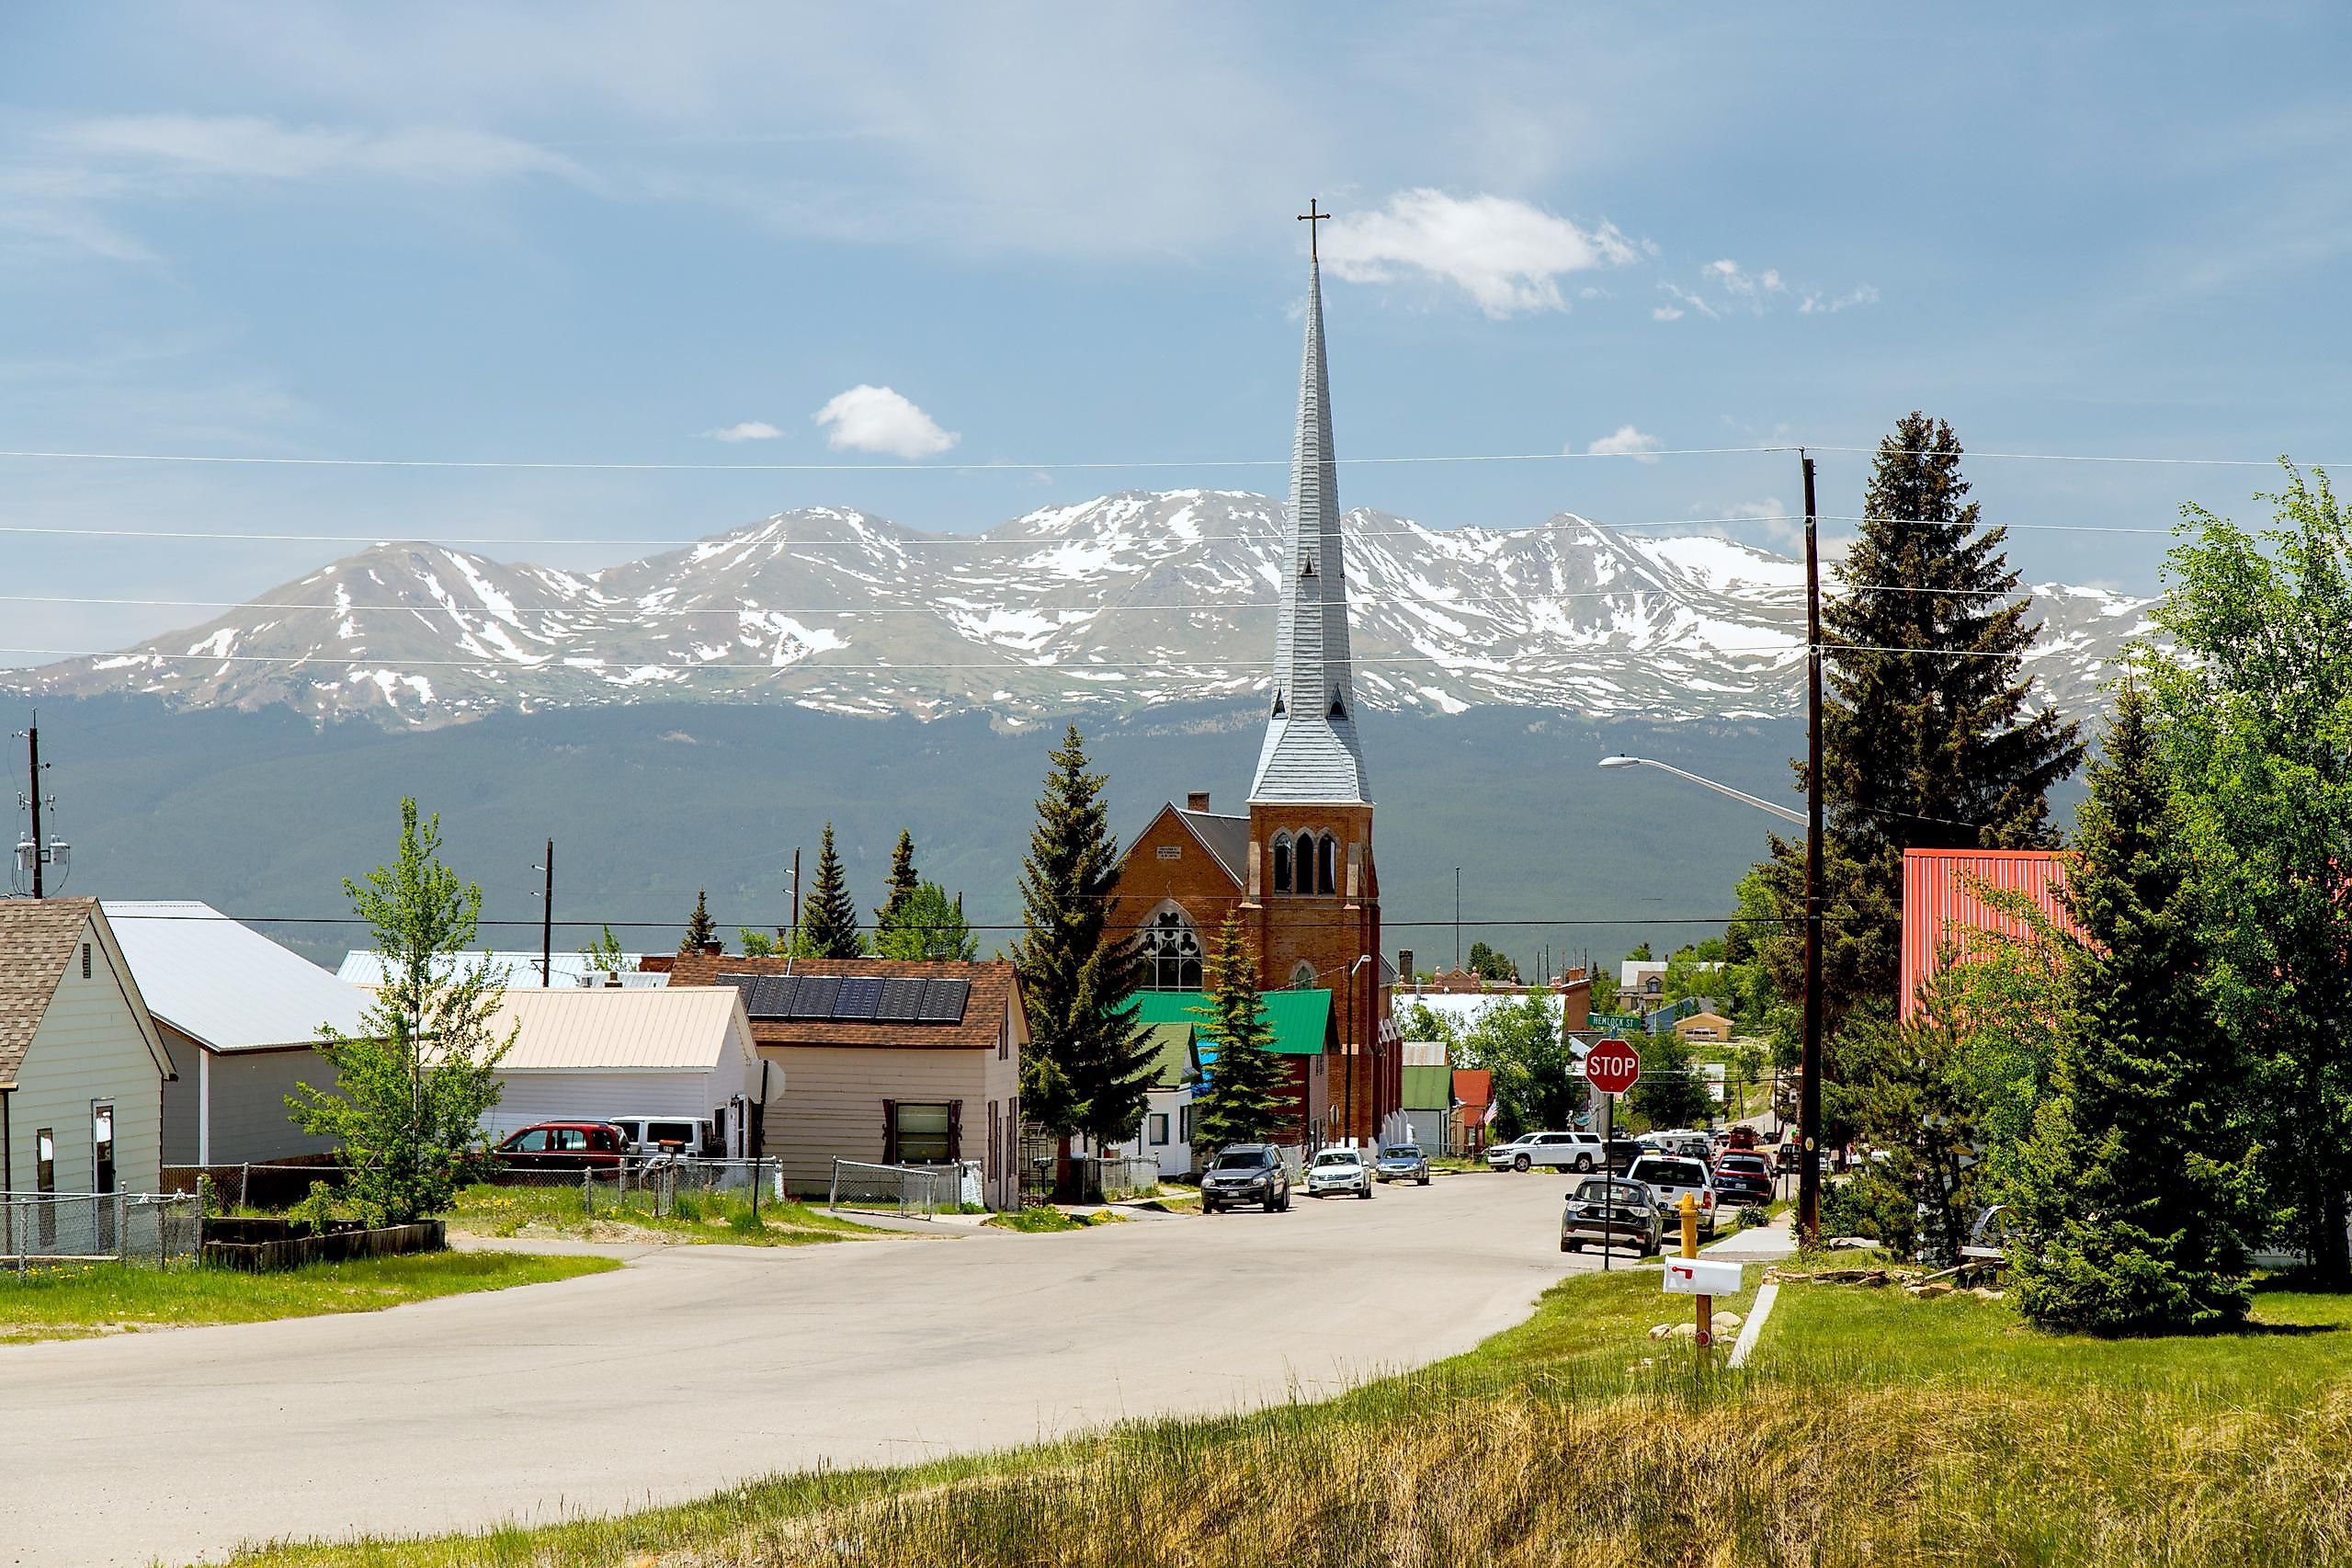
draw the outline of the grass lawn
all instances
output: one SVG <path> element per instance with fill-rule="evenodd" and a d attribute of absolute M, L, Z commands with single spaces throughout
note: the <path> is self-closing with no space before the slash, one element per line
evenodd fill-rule
<path fill-rule="evenodd" d="M 1030 1233 L 1042 1233 L 1082 1230 L 1100 1225 L 1121 1222 L 1125 1217 L 1108 1210 L 1096 1210 L 1087 1214 L 1076 1214 L 1051 1206 L 1035 1206 L 998 1212 L 983 1222 L 987 1226 Z"/>
<path fill-rule="evenodd" d="M 2033 1333 L 2002 1302 L 1804 1283 L 1785 1285 L 1755 1366 L 1737 1374 L 1698 1363 L 1686 1342 L 1651 1341 L 1646 1329 L 1688 1311 L 1643 1270 L 1574 1278 L 1547 1293 L 1533 1319 L 1449 1361 L 1320 1403 L 1221 1418 L 1137 1423 L 1090 1438 L 914 1469 L 810 1474 L 734 1487 L 699 1503 L 604 1520 L 412 1541 L 267 1549 L 235 1560 L 253 1568 L 335 1565 L 858 1564 L 938 1568 L 950 1564 L 1221 1565 L 1720 1565 L 2005 1564 L 2212 1568 L 2352 1562 L 2352 1298 L 2266 1291 L 2251 1334 L 2109 1343 Z"/>
<path fill-rule="evenodd" d="M 679 1195 L 670 1213 L 655 1216 L 641 1194 L 621 1207 L 600 1203 L 590 1214 L 578 1187 L 476 1186 L 462 1190 L 448 1217 L 450 1229 L 485 1235 L 608 1240 L 626 1239 L 787 1246 L 886 1237 L 892 1234 L 792 1200 L 761 1199 L 756 1217 L 748 1199 L 733 1195 Z"/>
<path fill-rule="evenodd" d="M 0 1344 L 93 1335 L 121 1331 L 370 1311 L 436 1297 L 558 1280 L 619 1267 L 608 1258 L 439 1252 L 355 1260 L 260 1274 L 190 1265 L 162 1269 L 108 1262 L 41 1267 L 21 1278 L 0 1272 Z"/>

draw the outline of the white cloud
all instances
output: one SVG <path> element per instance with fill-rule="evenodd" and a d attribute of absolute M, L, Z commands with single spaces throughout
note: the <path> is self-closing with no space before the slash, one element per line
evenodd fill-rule
<path fill-rule="evenodd" d="M 778 427 L 762 421 L 744 421 L 732 426 L 710 430 L 703 433 L 706 437 L 724 442 L 737 442 L 752 440 L 767 440 L 779 438 L 783 433 Z"/>
<path fill-rule="evenodd" d="M 463 130 L 425 127 L 380 131 L 317 126 L 292 127 L 258 116 L 143 115 L 92 119 L 74 122 L 51 132 L 44 140 L 60 150 L 110 163 L 142 165 L 157 172 L 264 179 L 305 179 L 340 174 L 358 174 L 436 183 L 479 182 L 542 174 L 585 181 L 585 172 L 569 159 L 516 138 Z"/>
<path fill-rule="evenodd" d="M 1397 267 L 1415 268 L 1463 288 L 1489 317 L 1503 318 L 1522 311 L 1563 311 L 1569 307 L 1557 280 L 1564 274 L 1632 263 L 1640 249 L 1608 222 L 1590 232 L 1525 201 L 1488 194 L 1461 199 L 1425 187 L 1392 194 L 1384 209 L 1335 218 L 1321 239 L 1321 251 L 1336 277 L 1354 282 L 1390 282 Z"/>
<path fill-rule="evenodd" d="M 1785 285 L 1778 270 L 1767 268 L 1759 273 L 1750 273 L 1734 261 L 1727 258 L 1715 260 L 1703 269 L 1704 274 L 1733 299 L 1747 304 L 1752 310 L 1760 312 L 1767 298 L 1787 292 Z"/>
<path fill-rule="evenodd" d="M 890 387 L 859 384 L 836 395 L 812 416 L 814 423 L 826 428 L 828 444 L 834 450 L 886 453 L 912 460 L 945 452 L 960 442 L 960 434 L 946 431 L 924 411 Z"/>
<path fill-rule="evenodd" d="M 1632 425 L 1627 423 L 1610 434 L 1590 442 L 1585 449 L 1586 454 L 1600 456 L 1634 456 L 1640 462 L 1653 463 L 1659 460 L 1653 455 L 1664 444 L 1658 437 L 1640 431 Z"/>
<path fill-rule="evenodd" d="M 1857 306 L 1873 304 L 1879 301 L 1880 294 L 1874 286 L 1864 283 L 1845 295 L 1828 299 L 1814 293 L 1807 293 L 1799 306 L 1801 313 L 1833 313 Z"/>
<path fill-rule="evenodd" d="M 1794 296 L 1800 314 L 1824 314 L 1877 302 L 1880 292 L 1869 284 L 1860 285 L 1845 295 L 1831 297 L 1812 290 L 1793 290 L 1776 268 L 1751 271 L 1732 258 L 1720 258 L 1701 267 L 1697 290 L 1663 280 L 1657 286 L 1668 301 L 1653 307 L 1653 320 L 1674 321 L 1691 313 L 1714 320 L 1736 312 L 1761 316 Z"/>

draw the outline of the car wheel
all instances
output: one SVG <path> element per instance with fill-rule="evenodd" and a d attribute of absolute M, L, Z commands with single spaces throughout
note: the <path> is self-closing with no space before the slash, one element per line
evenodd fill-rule
<path fill-rule="evenodd" d="M 1584 1249 L 1584 1244 L 1580 1241 L 1563 1240 L 1562 1245 L 1563 1252 L 1581 1253 Z"/>
<path fill-rule="evenodd" d="M 1579 1154 L 1574 1163 L 1574 1170 L 1580 1174 L 1589 1173 L 1592 1168 L 1592 1162 L 1589 1154 Z"/>
<path fill-rule="evenodd" d="M 1515 1157 L 1512 1163 L 1512 1168 L 1518 1173 L 1527 1173 L 1530 1168 L 1530 1160 L 1527 1155 L 1521 1154 Z"/>

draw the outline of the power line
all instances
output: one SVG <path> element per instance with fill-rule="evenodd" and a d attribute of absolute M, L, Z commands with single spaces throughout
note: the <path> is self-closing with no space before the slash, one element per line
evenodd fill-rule
<path fill-rule="evenodd" d="M 1613 916 L 1468 919 L 1460 922 L 1464 927 L 1618 926 L 1639 925 L 1697 926 L 1797 924 L 1798 917 L 1749 915 L 1662 916 L 1644 913 Z M 356 915 L 232 915 L 215 911 L 210 913 L 140 914 L 108 915 L 110 921 L 210 921 L 246 924 L 345 926 L 371 924 L 366 917 Z M 687 924 L 681 916 L 654 919 L 590 918 L 557 919 L 551 924 L 564 929 L 673 929 Z M 1449 917 L 1422 920 L 1381 920 L 1383 929 L 1452 927 L 1457 922 Z M 478 918 L 477 926 L 541 928 L 547 922 L 534 918 Z M 773 929 L 774 921 L 765 918 L 745 922 L 713 915 L 714 926 L 740 929 Z M 1013 931 L 1028 929 L 1024 923 L 967 923 L 963 928 L 973 931 Z M 1322 928 L 1320 921 L 1270 921 L 1278 928 Z"/>

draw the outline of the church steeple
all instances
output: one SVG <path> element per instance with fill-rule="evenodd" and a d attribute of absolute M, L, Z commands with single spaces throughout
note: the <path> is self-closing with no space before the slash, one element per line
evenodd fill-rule
<path fill-rule="evenodd" d="M 1276 651 L 1276 689 L 1267 729 L 1249 797 L 1255 802 L 1366 803 L 1363 766 L 1355 726 L 1346 579 L 1317 258 L 1312 257 L 1287 549 L 1279 563 L 1282 582 Z M 1324 218 L 1310 203 L 1310 235 Z"/>

